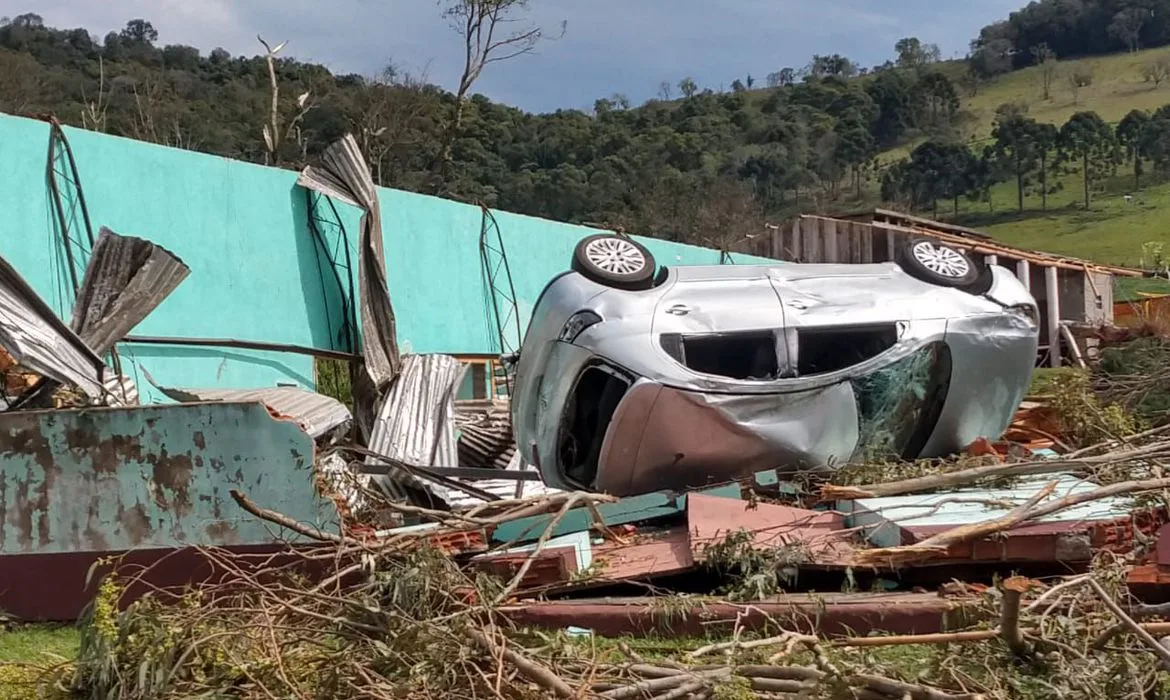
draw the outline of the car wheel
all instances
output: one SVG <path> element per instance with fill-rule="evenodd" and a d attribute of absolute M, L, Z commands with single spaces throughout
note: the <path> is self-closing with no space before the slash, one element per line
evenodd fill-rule
<path fill-rule="evenodd" d="M 650 252 L 643 246 L 627 237 L 605 234 L 587 236 L 578 243 L 573 254 L 572 269 L 595 282 L 620 289 L 639 290 L 647 289 L 653 285 L 656 263 Z"/>
<path fill-rule="evenodd" d="M 962 250 L 928 238 L 917 238 L 912 240 L 903 248 L 899 263 L 907 273 L 921 280 L 941 286 L 960 288 L 971 288 L 980 279 L 980 271 L 970 257 Z"/>

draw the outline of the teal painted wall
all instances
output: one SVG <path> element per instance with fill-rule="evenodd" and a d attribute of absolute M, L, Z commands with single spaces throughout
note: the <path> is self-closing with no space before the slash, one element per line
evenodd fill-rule
<path fill-rule="evenodd" d="M 259 404 L 203 403 L 112 409 L 11 412 L 0 416 L 0 555 L 121 551 L 135 548 L 172 547 L 177 543 L 207 546 L 262 544 L 303 539 L 246 513 L 230 496 L 230 489 L 238 489 L 254 501 L 296 521 L 337 532 L 337 515 L 331 503 L 317 497 L 312 476 L 314 442 L 292 421 L 276 420 Z"/>
<path fill-rule="evenodd" d="M 294 172 L 67 128 L 95 230 L 104 225 L 119 233 L 144 237 L 167 247 L 192 267 L 189 279 L 134 331 L 140 335 L 225 337 L 337 348 L 326 304 L 337 302 L 308 225 L 304 190 L 296 185 Z M 498 351 L 480 259 L 481 212 L 478 207 L 396 190 L 380 189 L 388 279 L 404 352 L 487 353 Z M 0 251 L 66 319 L 71 298 L 66 265 L 46 180 L 48 124 L 0 114 Z M 171 386 L 263 387 L 283 383 L 314 387 L 312 359 L 294 354 L 124 344 L 119 349 L 144 393 L 158 399 L 139 371 L 144 368 L 159 382 Z M 508 255 L 524 328 L 540 291 L 551 277 L 567 268 L 575 242 L 595 230 L 504 212 L 494 212 Z M 663 264 L 719 264 L 719 251 L 639 237 Z M 351 240 L 356 242 L 359 211 L 338 203 Z M 737 254 L 740 263 L 764 260 Z"/>

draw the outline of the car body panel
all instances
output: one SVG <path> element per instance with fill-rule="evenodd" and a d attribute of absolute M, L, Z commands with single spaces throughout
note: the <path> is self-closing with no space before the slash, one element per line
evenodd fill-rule
<path fill-rule="evenodd" d="M 552 281 L 537 303 L 518 361 L 512 414 L 521 456 L 539 466 L 547 484 L 561 488 L 593 488 L 618 495 L 691 486 L 740 476 L 765 468 L 800 470 L 823 468 L 863 457 L 869 443 L 913 447 L 917 456 L 936 456 L 962 449 L 977 438 L 1001 435 L 1026 389 L 1038 346 L 1034 299 L 1007 269 L 990 266 L 987 294 L 932 285 L 907 274 L 898 264 L 810 265 L 780 263 L 760 266 L 704 266 L 672 268 L 653 289 L 633 292 L 609 288 L 572 272 Z M 556 449 L 564 405 L 583 369 L 598 361 L 629 377 L 632 384 L 616 408 L 604 433 L 593 484 L 569 483 L 558 466 Z M 709 337 L 755 331 L 773 333 L 780 372 L 762 379 L 741 379 L 697 372 L 673 357 L 660 340 L 663 334 Z M 896 334 L 888 348 L 848 366 L 806 376 L 795 372 L 803 332 L 869 327 L 876 323 Z M 557 340 L 567 320 L 585 309 L 601 317 L 566 343 Z M 1029 307 L 1030 313 L 1012 312 L 1011 306 Z"/>

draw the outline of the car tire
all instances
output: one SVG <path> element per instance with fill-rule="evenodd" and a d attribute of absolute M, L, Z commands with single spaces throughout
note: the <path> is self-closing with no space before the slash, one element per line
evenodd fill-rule
<path fill-rule="evenodd" d="M 575 248 L 572 260 L 572 269 L 594 282 L 611 287 L 628 290 L 644 290 L 653 286 L 656 267 L 656 263 L 651 253 L 643 246 L 628 237 L 606 234 L 597 234 L 582 239 Z"/>
<path fill-rule="evenodd" d="M 899 258 L 899 264 L 909 274 L 923 281 L 940 286 L 964 289 L 972 289 L 980 280 L 981 270 L 975 263 L 973 259 L 962 250 L 933 239 L 923 237 L 910 240 L 902 249 Z"/>

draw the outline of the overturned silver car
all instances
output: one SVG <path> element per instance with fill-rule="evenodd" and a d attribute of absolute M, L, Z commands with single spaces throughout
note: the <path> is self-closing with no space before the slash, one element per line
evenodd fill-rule
<path fill-rule="evenodd" d="M 1027 389 L 1038 349 L 1038 311 L 1034 299 L 1009 271 L 997 266 L 978 267 L 963 251 L 926 239 L 909 240 L 896 263 L 678 267 L 657 269 L 649 250 L 627 237 L 596 234 L 578 243 L 570 270 L 551 280 L 537 301 L 518 360 L 512 410 L 518 448 L 550 486 L 626 495 L 719 482 L 771 468 L 790 471 L 828 468 L 862 458 L 939 456 L 960 450 L 979 438 L 1002 435 Z"/>

